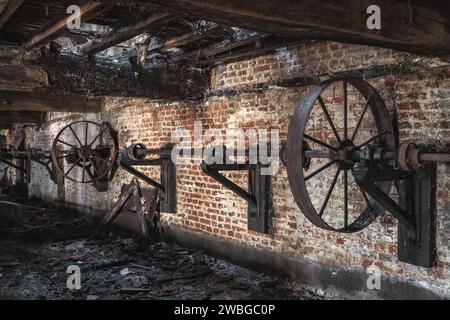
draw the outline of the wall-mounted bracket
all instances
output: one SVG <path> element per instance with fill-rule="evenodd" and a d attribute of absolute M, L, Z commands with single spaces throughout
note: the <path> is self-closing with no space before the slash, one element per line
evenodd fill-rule
<path fill-rule="evenodd" d="M 416 172 L 412 179 L 401 181 L 399 184 L 400 202 L 403 207 L 408 208 L 407 211 L 411 219 L 415 221 L 415 230 L 406 229 L 403 224 L 399 224 L 398 235 L 398 256 L 400 261 L 428 268 L 434 267 L 436 258 L 436 164 L 431 162 Z"/>
<path fill-rule="evenodd" d="M 202 162 L 202 171 L 244 199 L 248 202 L 248 229 L 257 232 L 266 234 L 271 232 L 269 226 L 270 196 L 270 176 L 266 175 L 261 175 L 261 165 L 241 164 L 213 164 L 209 165 L 204 162 Z M 245 190 L 218 172 L 221 171 L 248 171 L 248 190 Z"/>
<path fill-rule="evenodd" d="M 433 266 L 435 261 L 436 225 L 436 164 L 430 164 L 425 166 L 421 169 L 413 173 L 400 170 L 386 169 L 359 168 L 353 171 L 353 175 L 357 184 L 384 208 L 395 216 L 399 220 L 398 235 L 398 254 L 399 260 L 405 262 L 415 265 L 429 268 Z M 398 186 L 399 196 L 400 200 L 398 204 L 388 195 L 381 190 L 376 184 L 385 181 L 396 181 Z"/>
<path fill-rule="evenodd" d="M 147 149 L 141 143 L 129 146 L 122 155 L 117 159 L 118 166 L 134 176 L 159 190 L 160 194 L 160 204 L 162 212 L 171 213 L 177 213 L 176 183 L 176 166 L 172 161 L 170 156 L 173 146 L 169 145 L 162 149 L 156 150 Z M 135 166 L 160 166 L 160 182 L 156 181 L 135 168 Z M 154 159 L 145 159 L 145 156 L 150 154 L 158 154 L 160 158 Z"/>

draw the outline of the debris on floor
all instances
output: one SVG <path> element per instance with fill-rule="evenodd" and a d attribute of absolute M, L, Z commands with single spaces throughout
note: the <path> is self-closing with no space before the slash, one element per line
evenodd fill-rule
<path fill-rule="evenodd" d="M 306 289 L 294 282 L 267 276 L 206 255 L 200 252 L 165 243 L 154 243 L 144 253 L 140 248 L 139 243 L 125 233 L 119 232 L 111 232 L 103 238 L 86 240 L 96 225 L 92 218 L 64 210 L 59 210 L 37 200 L 27 200 L 26 204 L 47 209 L 37 214 L 24 207 L 0 205 L 0 299 L 68 299 L 85 300 L 150 299 L 288 299 L 323 299 L 324 297 Z M 66 271 L 73 265 L 79 266 L 81 274 L 81 290 L 69 290 L 67 286 L 68 278 L 72 275 Z"/>

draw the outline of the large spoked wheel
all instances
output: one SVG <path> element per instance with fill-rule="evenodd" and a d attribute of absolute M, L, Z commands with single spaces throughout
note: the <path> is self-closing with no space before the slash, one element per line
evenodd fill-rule
<path fill-rule="evenodd" d="M 72 181 L 79 183 L 92 183 L 107 178 L 115 162 L 117 154 L 117 148 L 114 140 L 110 132 L 106 127 L 91 121 L 78 121 L 70 124 L 65 127 L 59 132 L 54 140 L 52 150 L 52 156 L 53 162 L 60 175 Z"/>
<path fill-rule="evenodd" d="M 301 101 L 290 124 L 288 134 L 286 162 L 290 186 L 297 204 L 308 220 L 322 229 L 346 233 L 357 232 L 369 226 L 378 215 L 384 210 L 360 188 L 353 179 L 352 171 L 363 164 L 354 159 L 354 152 L 372 145 L 382 147 L 386 150 L 394 151 L 396 139 L 388 110 L 380 96 L 371 85 L 359 78 L 344 78 L 326 81 L 312 88 Z M 384 182 L 376 185 L 388 194 L 392 187 L 392 182 Z"/>

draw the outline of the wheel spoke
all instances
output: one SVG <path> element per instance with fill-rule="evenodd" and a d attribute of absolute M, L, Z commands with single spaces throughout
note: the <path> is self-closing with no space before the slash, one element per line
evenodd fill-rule
<path fill-rule="evenodd" d="M 347 85 L 347 81 L 344 80 L 343 83 L 343 88 L 344 106 L 344 140 L 347 140 L 348 136 L 348 108 Z"/>
<path fill-rule="evenodd" d="M 332 183 L 329 189 L 325 199 L 323 203 L 320 211 L 319 214 L 320 218 L 323 215 L 329 200 L 331 196 L 338 179 L 340 174 L 341 170 L 339 167 L 335 175 Z"/>
<path fill-rule="evenodd" d="M 334 147 L 325 142 L 319 140 L 307 134 L 304 134 L 304 137 L 316 143 L 325 147 L 334 151 L 338 151 L 337 148 Z"/>
<path fill-rule="evenodd" d="M 71 144 L 65 142 L 59 139 L 56 141 L 59 142 L 72 148 L 79 149 L 77 147 Z"/>
<path fill-rule="evenodd" d="M 383 132 L 374 136 L 357 147 L 357 148 L 361 148 L 366 145 L 367 145 L 381 137 L 387 134 L 388 132 L 387 130 Z"/>
<path fill-rule="evenodd" d="M 371 210 L 373 210 L 373 208 L 370 202 L 370 201 L 367 196 L 366 192 L 360 187 L 359 188 L 360 192 L 361 192 L 366 203 Z"/>
<path fill-rule="evenodd" d="M 79 157 L 69 170 L 65 173 L 65 176 L 69 176 L 67 175 L 74 169 L 76 165 L 78 165 L 81 159 L 81 157 Z"/>
<path fill-rule="evenodd" d="M 341 143 L 341 140 L 338 134 L 335 126 L 334 123 L 333 123 L 327 108 L 321 96 L 319 96 L 318 101 L 319 99 L 319 103 L 328 122 L 339 144 Z"/>
<path fill-rule="evenodd" d="M 333 165 L 336 161 L 334 160 L 330 162 L 329 162 L 325 165 L 316 170 L 309 175 L 304 178 L 305 183 L 307 181 L 324 170 Z"/>
<path fill-rule="evenodd" d="M 372 97 L 371 95 L 367 100 L 364 107 L 362 112 L 359 118 L 356 126 L 355 129 L 352 134 L 351 141 L 354 142 L 354 140 L 357 134 L 360 127 L 365 114 L 370 104 Z"/>
<path fill-rule="evenodd" d="M 60 160 L 66 158 L 70 156 L 70 154 L 68 154 L 63 156 L 57 157 L 57 160 Z"/>
<path fill-rule="evenodd" d="M 103 130 L 100 131 L 100 132 L 89 145 L 91 148 L 92 146 L 99 138 L 102 134 L 103 132 Z"/>
<path fill-rule="evenodd" d="M 83 166 L 82 179 L 82 183 L 86 182 L 85 181 L 85 177 L 86 165 L 86 160 L 87 159 L 83 158 Z"/>
<path fill-rule="evenodd" d="M 89 122 L 86 122 L 85 129 L 85 145 L 89 144 L 88 143 L 88 134 L 89 126 Z"/>
<path fill-rule="evenodd" d="M 70 124 L 69 127 L 69 128 L 75 137 L 81 147 L 83 145 L 75 132 L 71 126 Z"/>
<path fill-rule="evenodd" d="M 343 176 L 344 178 L 344 227 L 347 228 L 348 226 L 348 171 L 345 171 Z"/>

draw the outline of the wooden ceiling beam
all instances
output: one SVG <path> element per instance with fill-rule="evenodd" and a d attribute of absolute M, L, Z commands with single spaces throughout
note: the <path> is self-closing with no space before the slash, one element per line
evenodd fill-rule
<path fill-rule="evenodd" d="M 23 4 L 24 0 L 9 0 L 4 8 L 2 12 L 0 12 L 0 29 L 5 25 L 10 18 L 19 8 L 22 4 Z"/>
<path fill-rule="evenodd" d="M 59 33 L 66 29 L 67 29 L 67 20 L 68 16 L 64 16 L 48 28 L 39 33 L 34 36 L 25 44 L 25 48 L 34 48 L 42 46 L 48 43 L 57 37 Z M 87 21 L 106 9 L 111 8 L 111 4 L 99 1 L 89 1 L 80 7 L 80 15 L 81 21 Z"/>
<path fill-rule="evenodd" d="M 247 39 L 230 43 L 228 46 L 215 50 L 208 50 L 203 51 L 198 55 L 192 54 L 187 56 L 190 64 L 198 66 L 223 64 L 239 60 L 257 57 L 266 54 L 270 53 L 280 48 L 292 48 L 297 47 L 305 43 L 307 40 L 300 38 L 287 38 L 275 36 L 259 37 L 254 36 Z"/>
<path fill-rule="evenodd" d="M 161 12 L 150 16 L 145 19 L 140 21 L 133 25 L 125 27 L 116 31 L 113 31 L 107 34 L 98 41 L 84 48 L 84 53 L 90 56 L 133 38 L 152 29 L 159 27 L 171 21 L 178 16 L 165 12 Z"/>
<path fill-rule="evenodd" d="M 153 3 L 171 9 L 175 12 L 183 12 L 199 18 L 215 21 L 226 25 L 240 27 L 262 32 L 309 37 L 313 39 L 321 39 L 352 43 L 386 47 L 420 54 L 437 56 L 450 54 L 450 23 L 448 19 L 450 12 L 450 3 L 446 3 L 422 5 L 410 5 L 410 1 L 377 0 L 376 4 L 381 8 L 381 30 L 368 30 L 367 25 L 367 8 L 375 2 L 371 0 L 304 0 L 300 1 L 284 0 L 259 0 L 251 1 L 231 0 L 158 0 L 142 1 L 137 2 Z"/>
<path fill-rule="evenodd" d="M 93 113 L 100 112 L 102 107 L 103 101 L 101 98 L 90 98 L 84 95 L 76 94 L 57 94 L 29 92 L 0 91 L 0 111 L 4 111 L 51 112 L 89 112 Z"/>
<path fill-rule="evenodd" d="M 4 64 L 0 63 L 0 90 L 9 91 L 30 91 L 44 88 L 49 86 L 48 78 L 46 73 L 40 68 L 33 67 L 29 66 L 20 65 Z"/>
<path fill-rule="evenodd" d="M 206 30 L 202 32 L 193 32 L 185 34 L 184 35 L 167 40 L 160 48 L 154 50 L 166 50 L 174 48 L 179 48 L 205 39 L 225 33 L 225 28 L 221 26 L 216 26 Z"/>
<path fill-rule="evenodd" d="M 6 127 L 16 123 L 42 124 L 45 119 L 45 112 L 29 112 L 7 111 L 0 111 L 0 127 Z"/>

